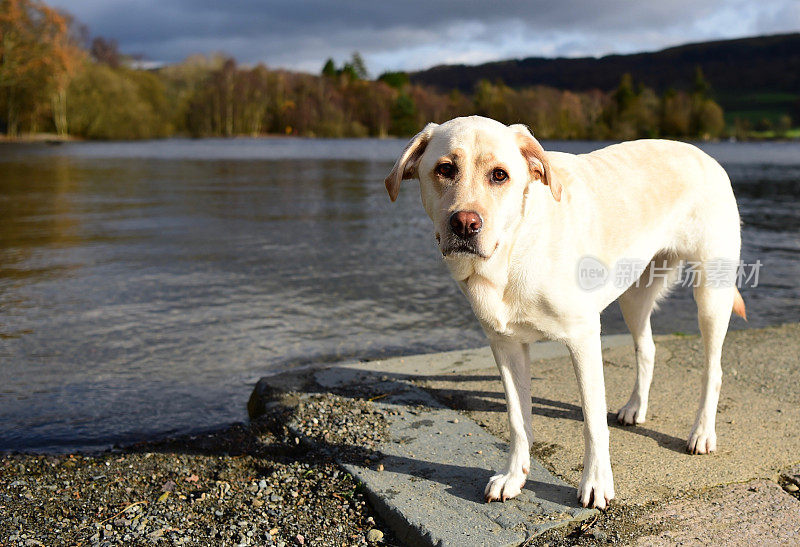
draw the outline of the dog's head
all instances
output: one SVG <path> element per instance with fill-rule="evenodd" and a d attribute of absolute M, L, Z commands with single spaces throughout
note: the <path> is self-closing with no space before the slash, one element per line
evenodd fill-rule
<path fill-rule="evenodd" d="M 402 180 L 419 177 L 423 206 L 433 222 L 440 250 L 446 258 L 468 257 L 482 259 L 491 257 L 504 235 L 523 215 L 529 195 L 529 185 L 534 182 L 548 185 L 556 202 L 561 198 L 561 186 L 553 179 L 544 149 L 524 125 L 507 126 L 487 118 L 473 116 L 454 119 L 440 125 L 430 123 L 411 140 L 384 181 L 392 202 L 397 198 Z"/>

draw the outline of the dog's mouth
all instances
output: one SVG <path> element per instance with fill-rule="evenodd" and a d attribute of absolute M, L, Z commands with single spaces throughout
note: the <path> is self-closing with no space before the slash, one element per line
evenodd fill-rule
<path fill-rule="evenodd" d="M 490 257 L 482 253 L 475 242 L 471 240 L 462 241 L 447 242 L 441 249 L 442 256 L 445 258 L 455 257 L 459 255 L 466 255 L 485 259 Z"/>

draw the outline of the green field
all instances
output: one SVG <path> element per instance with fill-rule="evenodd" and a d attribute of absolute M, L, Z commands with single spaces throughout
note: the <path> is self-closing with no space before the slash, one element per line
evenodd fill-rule
<path fill-rule="evenodd" d="M 728 125 L 733 125 L 737 119 L 747 121 L 754 127 L 766 120 L 773 124 L 778 124 L 782 116 L 789 115 L 792 119 L 792 126 L 800 125 L 800 95 L 786 92 L 765 92 L 761 93 L 732 94 L 719 93 L 715 96 L 725 112 L 725 118 Z"/>

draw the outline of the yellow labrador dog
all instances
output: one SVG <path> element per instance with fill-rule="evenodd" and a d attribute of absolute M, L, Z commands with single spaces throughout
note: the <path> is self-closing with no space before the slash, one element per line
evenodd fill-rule
<path fill-rule="evenodd" d="M 706 367 L 699 410 L 688 440 L 688 451 L 701 454 L 716 450 L 715 417 L 721 383 L 721 350 L 732 310 L 744 317 L 744 304 L 734 282 L 740 254 L 740 219 L 728 176 L 716 161 L 690 144 L 661 140 L 642 140 L 614 145 L 588 154 L 547 153 L 524 125 L 507 125 L 474 115 L 424 127 L 409 143 L 384 182 L 393 202 L 404 179 L 419 178 L 423 206 L 434 224 L 435 237 L 450 272 L 469 301 L 490 342 L 505 391 L 511 436 L 510 452 L 505 471 L 490 478 L 485 490 L 486 501 L 505 500 L 520 494 L 529 469 L 532 442 L 529 343 L 545 338 L 564 341 L 571 355 L 580 391 L 584 420 L 585 453 L 578 497 L 583 506 L 603 508 L 614 498 L 600 336 L 600 312 L 617 299 L 635 343 L 637 374 L 632 396 L 617 415 L 622 424 L 644 423 L 655 353 L 650 324 L 651 310 L 676 278 L 681 261 L 693 261 L 700 279 L 694 290 L 700 329 L 704 339 Z"/>

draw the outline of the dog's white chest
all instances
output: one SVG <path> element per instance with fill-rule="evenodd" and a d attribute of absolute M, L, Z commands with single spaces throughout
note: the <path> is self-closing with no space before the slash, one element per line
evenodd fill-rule
<path fill-rule="evenodd" d="M 538 338 L 538 331 L 525 321 L 520 321 L 521 317 L 517 302 L 507 290 L 507 286 L 495 283 L 485 277 L 474 275 L 459 283 L 462 290 L 467 297 L 477 318 L 482 324 L 484 328 L 502 336 L 527 339 L 533 337 Z"/>
<path fill-rule="evenodd" d="M 507 329 L 509 318 L 508 308 L 503 300 L 504 287 L 497 285 L 487 278 L 475 274 L 458 283 L 469 301 L 475 315 L 484 326 L 500 334 L 504 334 Z"/>
<path fill-rule="evenodd" d="M 519 292 L 506 283 L 502 284 L 496 283 L 485 277 L 473 275 L 463 281 L 459 281 L 459 285 L 469 301 L 475 315 L 485 329 L 499 335 L 525 342 L 532 342 L 561 331 L 562 327 L 554 315 L 554 311 L 548 299 L 536 291 L 532 292 L 537 298 L 520 298 Z"/>

